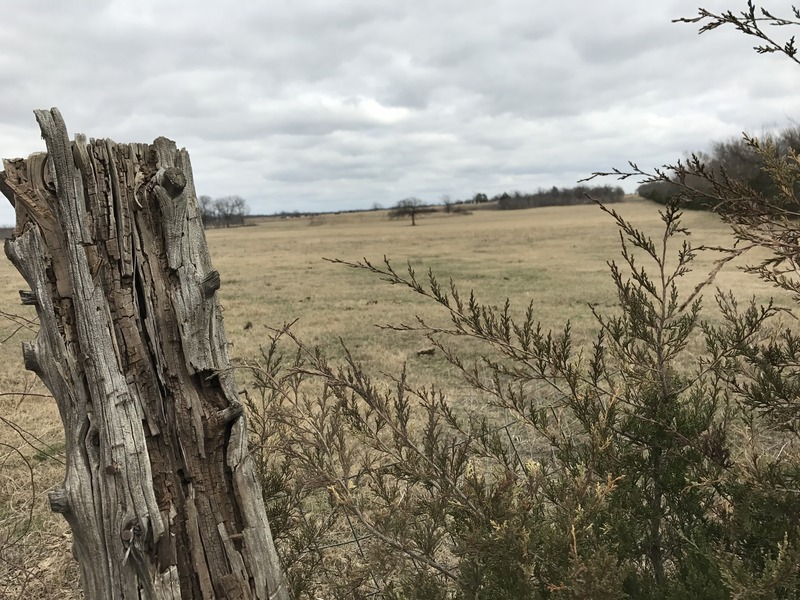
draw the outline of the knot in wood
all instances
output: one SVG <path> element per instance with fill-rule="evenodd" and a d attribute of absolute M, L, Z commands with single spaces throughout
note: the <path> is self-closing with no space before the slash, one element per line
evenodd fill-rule
<path fill-rule="evenodd" d="M 186 177 L 182 170 L 176 167 L 169 167 L 164 170 L 160 183 L 172 199 L 181 194 L 187 183 Z"/>
<path fill-rule="evenodd" d="M 39 355 L 35 344 L 30 342 L 23 342 L 22 348 L 24 369 L 39 374 L 42 372 L 41 364 L 39 359 Z"/>
<path fill-rule="evenodd" d="M 204 298 L 211 298 L 214 294 L 221 286 L 221 280 L 219 272 L 213 269 L 201 282 L 200 285 Z"/>
<path fill-rule="evenodd" d="M 70 509 L 69 499 L 66 490 L 62 486 L 53 490 L 49 494 L 49 500 L 51 511 L 56 513 L 67 514 L 71 512 Z"/>
<path fill-rule="evenodd" d="M 123 528 L 120 534 L 120 536 L 123 542 L 131 542 L 136 536 L 140 536 L 142 532 L 142 529 L 138 519 L 135 518 L 128 521 Z"/>

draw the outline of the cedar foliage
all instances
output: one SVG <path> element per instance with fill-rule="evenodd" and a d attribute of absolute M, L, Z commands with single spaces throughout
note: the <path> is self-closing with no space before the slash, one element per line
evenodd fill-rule
<path fill-rule="evenodd" d="M 377 277 L 439 305 L 449 321 L 447 327 L 418 320 L 389 327 L 426 336 L 489 407 L 478 415 L 463 408 L 462 399 L 434 386 L 412 387 L 404 373 L 378 376 L 368 373 L 346 349 L 343 364 L 335 364 L 294 336 L 289 326 L 275 332 L 263 349 L 263 361 L 250 366 L 256 384 L 247 400 L 254 432 L 252 451 L 260 470 L 275 536 L 296 598 L 533 598 L 537 599 L 788 598 L 800 597 L 800 412 L 800 335 L 775 323 L 778 308 L 741 302 L 721 289 L 712 294 L 721 318 L 705 320 L 702 306 L 715 272 L 693 290 L 681 283 L 701 250 L 721 252 L 718 267 L 755 247 L 770 254 L 748 270 L 800 298 L 796 258 L 800 253 L 795 191 L 800 178 L 800 161 L 795 151 L 779 152 L 773 143 L 745 137 L 745 143 L 760 159 L 774 191 L 767 195 L 722 170 L 707 167 L 697 156 L 650 174 L 637 168 L 594 174 L 644 178 L 644 183 L 667 182 L 681 190 L 663 209 L 661 235 L 652 237 L 612 209 L 601 205 L 620 231 L 621 259 L 608 264 L 619 302 L 616 311 L 592 307 L 598 330 L 591 346 L 576 348 L 568 325 L 550 332 L 537 321 L 533 303 L 523 311 L 482 303 L 478 293 L 462 294 L 457 285 L 384 263 L 334 261 Z M 694 246 L 681 222 L 682 203 L 693 200 L 712 203 L 740 242 L 733 249 Z M 793 42 L 775 43 L 760 28 L 767 23 L 783 26 L 800 22 L 777 18 L 750 5 L 742 14 L 699 12 L 704 31 L 728 24 L 765 42 L 758 52 L 781 51 L 795 61 Z M 484 344 L 485 353 L 472 365 L 459 358 L 458 344 L 463 338 Z"/>

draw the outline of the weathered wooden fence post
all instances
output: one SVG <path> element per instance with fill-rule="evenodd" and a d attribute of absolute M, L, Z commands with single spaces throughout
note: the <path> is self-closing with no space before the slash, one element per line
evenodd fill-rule
<path fill-rule="evenodd" d="M 106 139 L 89 141 L 79 134 L 72 143 L 58 109 L 34 111 L 48 150 L 25 159 L 5 160 L 0 187 L 16 208 L 17 222 L 14 238 L 6 242 L 6 253 L 31 288 L 20 293 L 24 304 L 35 304 L 41 327 L 35 341 L 23 347 L 25 365 L 42 379 L 56 399 L 66 434 L 67 469 L 63 486 L 50 494 L 51 509 L 64 514 L 73 532 L 75 556 L 81 569 L 87 599 L 181 598 L 288 599 L 258 483 L 248 457 L 246 425 L 228 360 L 227 345 L 216 295 L 221 279 L 212 269 L 197 204 L 188 153 L 163 137 L 150 144 L 118 144 Z"/>

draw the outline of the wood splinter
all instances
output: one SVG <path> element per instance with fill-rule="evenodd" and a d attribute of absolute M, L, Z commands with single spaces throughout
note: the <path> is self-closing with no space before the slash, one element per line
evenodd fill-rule
<path fill-rule="evenodd" d="M 38 304 L 38 300 L 34 292 L 30 290 L 19 290 L 19 294 L 21 301 L 21 305 L 30 305 L 34 306 Z"/>
<path fill-rule="evenodd" d="M 235 402 L 223 410 L 219 411 L 215 414 L 215 419 L 220 425 L 224 425 L 234 421 L 242 415 L 244 411 L 242 403 Z"/>

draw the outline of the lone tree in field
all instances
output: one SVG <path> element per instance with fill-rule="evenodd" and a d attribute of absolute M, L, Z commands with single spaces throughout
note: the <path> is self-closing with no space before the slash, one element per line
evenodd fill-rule
<path fill-rule="evenodd" d="M 435 208 L 429 206 L 425 206 L 420 199 L 411 197 L 400 201 L 389 211 L 389 219 L 397 219 L 410 217 L 412 226 L 416 226 L 416 219 L 417 215 L 436 212 Z"/>
<path fill-rule="evenodd" d="M 31 288 L 20 293 L 23 304 L 35 305 L 41 327 L 35 341 L 23 345 L 24 366 L 38 375 L 54 396 L 64 425 L 67 462 L 64 484 L 50 493 L 51 509 L 64 515 L 73 533 L 73 553 L 80 567 L 86 599 L 288 598 L 268 524 L 261 491 L 249 459 L 245 419 L 229 364 L 217 292 L 221 279 L 210 263 L 188 153 L 164 137 L 149 144 L 120 144 L 104 139 L 90 141 L 78 134 L 72 143 L 58 109 L 34 111 L 48 150 L 25 159 L 4 160 L 0 188 L 15 207 L 17 220 L 14 237 L 6 242 L 5 252 Z"/>

